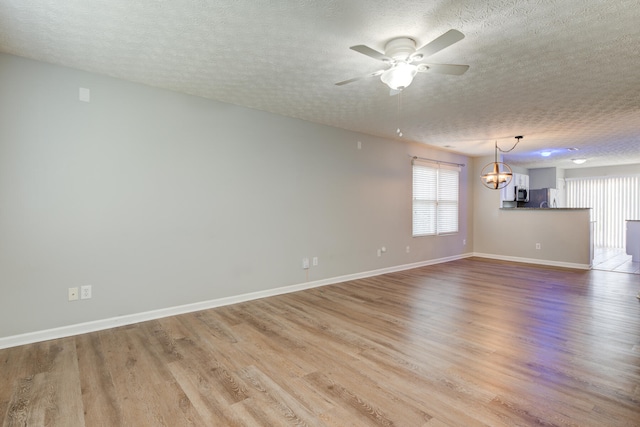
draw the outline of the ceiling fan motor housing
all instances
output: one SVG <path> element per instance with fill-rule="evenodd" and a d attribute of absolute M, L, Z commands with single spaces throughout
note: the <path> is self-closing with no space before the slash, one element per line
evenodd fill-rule
<path fill-rule="evenodd" d="M 399 38 L 395 38 L 389 41 L 385 46 L 385 55 L 397 61 L 407 61 L 411 55 L 415 53 L 416 49 L 416 43 L 413 39 L 405 37 L 401 37 Z"/>

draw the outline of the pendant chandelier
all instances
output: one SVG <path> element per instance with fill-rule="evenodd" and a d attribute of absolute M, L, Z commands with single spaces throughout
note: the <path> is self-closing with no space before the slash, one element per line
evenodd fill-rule
<path fill-rule="evenodd" d="M 494 162 L 486 165 L 481 172 L 481 177 L 483 185 L 490 189 L 496 190 L 504 188 L 511 182 L 513 175 L 511 167 L 505 163 L 501 162 L 498 162 L 498 150 L 502 152 L 510 152 L 515 148 L 523 137 L 524 136 L 516 136 L 517 141 L 511 149 L 505 151 L 499 148 L 496 140 L 495 145 L 495 153 Z"/>

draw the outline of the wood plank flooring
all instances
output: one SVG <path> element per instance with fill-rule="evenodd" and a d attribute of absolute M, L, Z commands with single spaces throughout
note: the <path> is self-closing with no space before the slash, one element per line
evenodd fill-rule
<path fill-rule="evenodd" d="M 579 271 L 473 258 L 298 292 L 74 337 L 0 350 L 0 418 L 5 426 L 426 426 L 640 426 L 640 301 L 635 297 L 640 289 L 639 275 L 600 271 Z"/>

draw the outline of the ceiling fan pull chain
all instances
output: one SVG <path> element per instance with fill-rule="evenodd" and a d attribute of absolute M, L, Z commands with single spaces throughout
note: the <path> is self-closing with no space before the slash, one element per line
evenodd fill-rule
<path fill-rule="evenodd" d="M 397 112 L 397 117 L 398 127 L 396 132 L 399 137 L 402 137 L 403 135 L 400 128 L 401 123 L 400 122 L 402 116 L 401 115 L 401 101 L 402 91 L 400 91 L 397 96 L 398 97 Z"/>

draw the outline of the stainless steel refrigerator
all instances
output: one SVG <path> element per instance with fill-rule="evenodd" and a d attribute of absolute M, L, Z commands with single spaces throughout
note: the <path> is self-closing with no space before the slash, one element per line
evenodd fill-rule
<path fill-rule="evenodd" d="M 559 190 L 552 188 L 545 188 L 543 189 L 537 189 L 529 190 L 529 202 L 524 203 L 524 207 L 537 208 L 555 208 L 564 207 L 560 198 L 560 194 Z"/>

